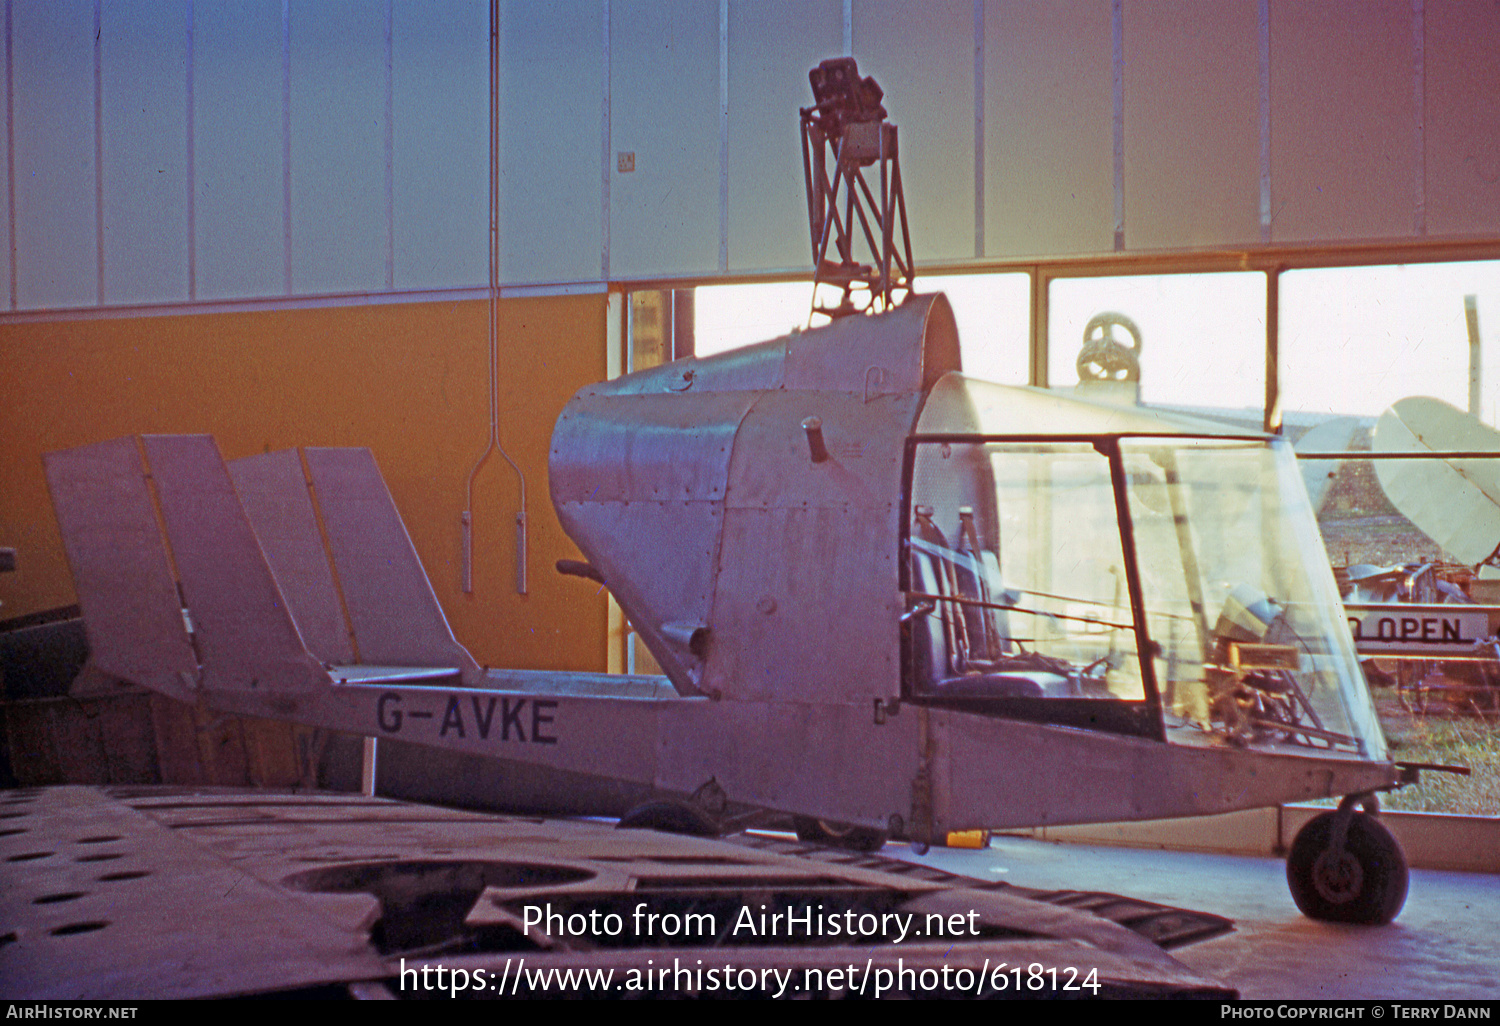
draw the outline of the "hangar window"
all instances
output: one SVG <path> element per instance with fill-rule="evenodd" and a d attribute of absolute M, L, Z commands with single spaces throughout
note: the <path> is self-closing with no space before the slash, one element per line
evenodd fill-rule
<path fill-rule="evenodd" d="M 1428 459 L 1371 459 L 1368 453 L 1413 448 L 1454 451 L 1486 448 L 1500 413 L 1499 347 L 1492 341 L 1484 353 L 1485 331 L 1493 341 L 1500 325 L 1500 261 L 1314 269 L 1284 272 L 1280 278 L 1282 386 L 1285 432 L 1303 455 L 1354 453 L 1345 459 L 1304 459 L 1303 469 L 1335 571 L 1345 578 L 1352 567 L 1358 577 L 1377 567 L 1434 565 L 1415 589 L 1426 601 L 1440 601 L 1442 581 L 1469 592 L 1473 566 L 1493 552 L 1500 535 L 1491 539 L 1479 524 L 1492 516 L 1483 503 L 1465 504 L 1462 475 Z M 1471 538 L 1466 523 L 1486 536 Z M 1447 510 L 1464 522 L 1445 522 Z"/>
<path fill-rule="evenodd" d="M 1140 402 L 1217 413 L 1259 428 L 1265 396 L 1265 342 L 1266 276 L 1258 272 L 1059 278 L 1050 282 L 1048 318 L 1048 382 L 1056 388 L 1109 380 L 1138 382 Z"/>
<path fill-rule="evenodd" d="M 1496 352 L 1500 326 L 1500 261 L 1291 270 L 1280 275 L 1280 350 L 1283 367 L 1281 386 L 1284 409 L 1310 415 L 1376 417 L 1398 399 L 1414 395 L 1432 396 L 1465 411 L 1470 408 L 1471 380 L 1479 418 L 1492 426 L 1500 415 L 1500 353 Z M 1491 342 L 1485 355 L 1471 341 L 1470 318 L 1479 341 L 1487 330 Z M 1482 380 L 1487 363 L 1489 381 Z"/>
<path fill-rule="evenodd" d="M 1471 603 L 1500 605 L 1500 570 L 1496 553 L 1500 540 L 1500 459 L 1440 455 L 1491 450 L 1500 440 L 1494 429 L 1500 415 L 1500 261 L 1300 269 L 1280 275 L 1280 346 L 1285 434 L 1293 440 L 1331 565 L 1353 622 L 1428 625 L 1434 638 L 1382 637 L 1381 629 L 1360 630 L 1358 650 L 1390 735 L 1406 747 L 1405 758 L 1471 762 L 1482 772 L 1483 757 L 1449 758 L 1447 735 L 1468 730 L 1447 718 L 1480 715 L 1496 706 L 1500 663 L 1474 658 L 1487 652 L 1473 642 L 1488 632 L 1483 615 L 1463 610 Z M 1442 782 L 1446 794 L 1480 795 L 1482 785 Z M 1426 604 L 1399 617 L 1379 608 L 1391 603 Z M 1467 799 L 1440 798 L 1465 811 L 1494 811 Z M 1397 807 L 1425 800 L 1421 789 L 1397 797 Z"/>
<path fill-rule="evenodd" d="M 1024 273 L 927 276 L 917 279 L 918 292 L 945 292 L 953 308 L 958 327 L 965 372 L 972 376 L 1005 384 L 1027 383 L 1030 312 L 1030 276 Z M 695 355 L 706 356 L 782 336 L 807 327 L 811 303 L 811 291 L 807 282 L 702 286 L 693 291 Z"/>

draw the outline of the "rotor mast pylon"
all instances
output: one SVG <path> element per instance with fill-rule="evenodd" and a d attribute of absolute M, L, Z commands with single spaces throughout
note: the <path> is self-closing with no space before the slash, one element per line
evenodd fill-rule
<path fill-rule="evenodd" d="M 914 272 L 900 167 L 897 127 L 888 122 L 881 89 L 872 77 L 860 78 L 854 57 L 826 59 L 808 73 L 816 104 L 800 110 L 805 187 L 807 199 L 814 270 L 813 314 L 835 319 L 857 313 L 879 313 L 891 309 L 912 292 Z M 819 285 L 835 286 L 841 295 L 836 305 L 818 306 Z M 865 171 L 879 166 L 879 194 L 872 189 Z"/>

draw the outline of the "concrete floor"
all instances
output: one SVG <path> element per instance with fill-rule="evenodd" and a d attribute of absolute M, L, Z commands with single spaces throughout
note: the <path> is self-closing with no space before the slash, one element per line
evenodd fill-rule
<path fill-rule="evenodd" d="M 987 851 L 936 849 L 921 858 L 904 845 L 888 844 L 883 854 L 971 876 L 1029 887 L 1102 890 L 1234 918 L 1235 933 L 1173 950 L 1173 956 L 1194 970 L 1237 989 L 1244 999 L 1403 999 L 1420 1000 L 1500 999 L 1500 875 L 1413 870 L 1405 909 L 1392 925 L 1372 929 L 1315 922 L 1300 915 L 1288 892 L 1283 861 L 1277 859 L 1056 843 L 1011 836 L 996 836 Z"/>

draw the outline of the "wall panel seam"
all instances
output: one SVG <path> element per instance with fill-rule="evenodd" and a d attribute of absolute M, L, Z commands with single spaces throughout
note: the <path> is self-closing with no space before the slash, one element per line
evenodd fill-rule
<path fill-rule="evenodd" d="M 1413 80 L 1415 170 L 1414 175 L 1414 207 L 1413 230 L 1416 235 L 1425 235 L 1427 231 L 1426 216 L 1425 107 L 1425 17 L 1424 0 L 1412 0 Z"/>
<path fill-rule="evenodd" d="M 194 41 L 194 9 L 193 0 L 185 0 L 185 143 L 187 279 L 189 300 L 196 300 L 196 210 L 195 206 L 196 188 L 195 154 Z"/>
<path fill-rule="evenodd" d="M 393 68 L 394 0 L 386 0 L 384 16 L 385 22 L 384 54 L 385 66 L 384 97 L 384 193 L 386 230 L 385 247 L 385 289 L 394 290 L 395 250 L 394 200 L 394 72 Z"/>
<path fill-rule="evenodd" d="M 95 202 L 96 260 L 96 304 L 103 305 L 106 301 L 105 278 L 105 256 L 103 183 L 104 177 L 102 87 L 102 0 L 95 0 L 93 11 L 93 106 Z"/>
<path fill-rule="evenodd" d="M 7 208 L 10 264 L 9 269 L 9 305 L 12 310 L 18 308 L 18 287 L 16 221 L 15 133 L 14 100 L 13 17 L 13 0 L 5 0 L 6 125 L 7 139 Z"/>
<path fill-rule="evenodd" d="M 985 227 L 985 0 L 973 0 L 974 64 L 974 257 L 983 258 L 986 252 Z"/>
<path fill-rule="evenodd" d="M 1123 0 L 1111 0 L 1112 132 L 1114 248 L 1116 252 L 1125 250 L 1125 162 L 1124 85 Z"/>
<path fill-rule="evenodd" d="M 1268 243 L 1271 239 L 1272 207 L 1270 82 L 1270 23 L 1269 0 L 1258 0 L 1258 44 L 1259 108 L 1258 112 L 1260 153 L 1259 160 L 1260 207 L 1259 212 L 1261 242 Z"/>
<path fill-rule="evenodd" d="M 719 7 L 719 240 L 718 269 L 723 272 L 728 270 L 729 232 L 729 122 L 729 0 L 720 0 Z"/>
<path fill-rule="evenodd" d="M 611 150 L 612 146 L 611 127 L 611 58 L 610 47 L 611 19 L 610 0 L 602 0 L 602 50 L 601 156 L 601 277 L 607 281 L 610 275 L 611 211 Z"/>
<path fill-rule="evenodd" d="M 283 196 L 284 292 L 288 295 L 293 295 L 292 163 L 291 92 L 290 13 L 290 0 L 282 0 L 282 90 Z"/>

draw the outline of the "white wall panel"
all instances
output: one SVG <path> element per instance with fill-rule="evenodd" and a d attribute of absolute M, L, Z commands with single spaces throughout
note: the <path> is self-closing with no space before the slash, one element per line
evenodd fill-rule
<path fill-rule="evenodd" d="M 15 163 L 18 305 L 27 308 L 87 305 L 97 302 L 97 256 L 94 112 L 94 20 L 91 0 L 59 0 L 47 3 L 15 3 L 13 14 L 15 74 Z"/>
<path fill-rule="evenodd" d="M 1258 0 L 1218 0 L 1208 18 L 1200 0 L 1128 0 L 1124 7 L 1125 242 L 1128 249 L 1181 248 L 1260 242 L 1260 149 Z"/>
<path fill-rule="evenodd" d="M 186 5 L 179 0 L 173 3 L 102 5 L 103 210 L 105 267 L 102 300 L 108 304 L 180 301 L 188 298 L 188 243 L 186 147 Z"/>
<path fill-rule="evenodd" d="M 290 54 L 284 65 L 282 0 L 192 0 L 192 125 L 188 128 L 186 0 L 102 4 L 100 162 L 95 159 L 93 0 L 13 0 L 14 211 L 1 200 L 0 282 L 14 274 L 18 309 L 411 289 L 464 288 L 487 280 L 488 6 L 481 0 L 396 1 L 388 59 L 385 0 L 290 0 Z M 500 278 L 507 285 L 718 274 L 724 239 L 730 274 L 809 266 L 796 110 L 808 102 L 807 69 L 842 50 L 845 0 L 730 0 L 724 25 L 717 0 L 503 0 L 501 7 Z M 1500 234 L 1500 7 L 1463 0 L 1269 0 L 1271 243 Z M 1128 251 L 1253 245 L 1261 240 L 1260 0 L 1123 0 L 1124 243 Z M 1115 217 L 1112 0 L 987 0 L 984 4 L 984 256 L 1045 256 L 1113 250 Z M 975 256 L 974 0 L 850 0 L 853 55 L 883 84 L 901 140 L 918 269 Z M 720 70 L 727 74 L 727 198 L 721 207 Z M 283 67 L 290 68 L 290 129 L 284 132 Z M 728 29 L 728 70 L 720 68 L 720 29 Z M 629 152 L 636 169 L 617 172 L 615 154 Z"/>
<path fill-rule="evenodd" d="M 393 115 L 395 251 L 395 287 L 404 290 L 479 284 L 487 282 L 488 52 L 488 6 L 468 0 L 425 0 L 420 4 L 397 3 L 394 8 L 394 76 Z"/>
<path fill-rule="evenodd" d="M 528 0 L 510 0 L 501 7 L 502 84 L 501 191 L 501 280 L 510 283 L 598 280 L 602 277 L 603 216 L 601 168 L 602 104 L 605 86 L 603 5 L 597 0 L 542 5 Z M 483 182 L 487 166 L 482 160 L 476 169 Z M 483 207 L 478 228 L 487 232 Z"/>
<path fill-rule="evenodd" d="M 853 51 L 863 75 L 873 75 L 885 91 L 884 105 L 899 130 L 901 166 L 913 249 L 919 270 L 924 261 L 966 259 L 975 256 L 974 157 L 974 17 L 972 0 L 857 0 L 853 9 Z"/>
<path fill-rule="evenodd" d="M 712 272 L 717 266 L 719 246 L 719 5 L 717 0 L 611 0 L 611 150 L 635 152 L 635 172 L 613 174 L 611 186 L 610 277 L 617 278 L 663 274 Z"/>
<path fill-rule="evenodd" d="M 796 268 L 810 271 L 812 262 L 800 145 L 799 109 L 813 103 L 807 72 L 826 58 L 842 55 L 842 3 L 838 0 L 791 0 L 787 2 L 732 0 L 729 5 L 729 225 L 728 266 L 735 271 Z"/>
<path fill-rule="evenodd" d="M 1038 0 L 1029 3 L 986 3 L 986 248 L 990 256 L 1049 255 L 1107 251 L 1113 249 L 1112 63 L 1110 0 Z"/>
<path fill-rule="evenodd" d="M 10 149 L 8 132 L 0 132 L 0 171 L 5 171 L 8 175 L 0 185 L 0 309 L 10 309 L 14 303 L 11 288 L 12 261 L 11 208 L 10 202 L 11 180 L 8 174 Z M 6 104 L 5 110 L 9 110 L 10 95 L 9 91 L 10 63 L 0 63 L 0 104 Z M 4 62 L 5 54 L 0 52 L 0 62 Z"/>
<path fill-rule="evenodd" d="M 1271 46 L 1272 240 L 1277 242 L 1407 236 L 1413 234 L 1417 194 L 1416 128 L 1414 102 L 1412 10 L 1411 0 L 1273 0 L 1270 10 Z"/>
<path fill-rule="evenodd" d="M 382 289 L 385 285 L 387 228 L 385 193 L 385 5 L 361 0 L 299 0 L 291 5 L 292 245 L 292 291 L 304 294 Z"/>
<path fill-rule="evenodd" d="M 1470 0 L 1425 0 L 1426 47 L 1425 128 L 1426 218 L 1429 235 L 1485 233 L 1500 234 L 1500 5 L 1475 3 Z"/>
<path fill-rule="evenodd" d="M 280 0 L 197 0 L 194 5 L 194 98 L 196 261 L 197 298 L 207 300 L 279 295 L 285 292 L 285 256 L 283 220 L 282 19 Z"/>

